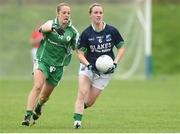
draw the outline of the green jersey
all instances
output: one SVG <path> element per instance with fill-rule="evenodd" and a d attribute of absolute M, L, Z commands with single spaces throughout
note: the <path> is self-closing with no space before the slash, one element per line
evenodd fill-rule
<path fill-rule="evenodd" d="M 79 35 L 77 31 L 74 27 L 70 21 L 69 24 L 62 30 L 64 30 L 64 34 L 63 35 L 59 35 L 56 31 L 47 32 L 43 32 L 44 38 L 41 42 L 36 54 L 36 57 L 38 61 L 42 61 L 52 66 L 66 66 L 69 64 L 72 55 L 71 50 L 76 48 L 77 44 L 78 36 Z M 55 20 L 50 20 L 52 24 L 52 26 L 59 27 L 60 27 L 59 23 L 57 18 L 53 19 Z"/>

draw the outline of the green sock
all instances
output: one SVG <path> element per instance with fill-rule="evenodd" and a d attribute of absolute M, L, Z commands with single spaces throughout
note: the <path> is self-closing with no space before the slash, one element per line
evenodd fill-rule
<path fill-rule="evenodd" d="M 76 121 L 81 121 L 82 119 L 83 114 L 82 116 L 82 114 L 74 113 L 74 117 L 73 117 L 75 121 L 78 120 Z"/>
<path fill-rule="evenodd" d="M 39 114 L 41 114 L 41 109 L 44 103 L 45 102 L 43 102 L 39 100 L 37 103 L 34 111 Z"/>
<path fill-rule="evenodd" d="M 37 111 L 38 108 L 38 110 L 41 109 L 42 106 L 40 105 L 38 104 L 40 103 L 37 103 L 34 109 L 34 111 L 38 112 Z"/>
<path fill-rule="evenodd" d="M 41 109 L 41 108 L 45 102 L 41 101 L 42 100 L 39 100 L 36 105 L 36 108 Z"/>
<path fill-rule="evenodd" d="M 26 110 L 26 114 L 27 116 L 31 116 L 33 112 L 31 111 L 33 110 Z"/>

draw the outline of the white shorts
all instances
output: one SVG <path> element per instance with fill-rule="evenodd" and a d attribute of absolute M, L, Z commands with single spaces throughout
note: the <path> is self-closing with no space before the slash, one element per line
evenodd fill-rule
<path fill-rule="evenodd" d="M 32 56 L 32 58 L 33 64 L 36 58 L 36 56 L 37 48 L 32 48 L 31 52 Z"/>
<path fill-rule="evenodd" d="M 92 84 L 92 86 L 98 89 L 103 90 L 108 84 L 112 76 L 112 74 L 100 74 L 100 76 L 99 76 L 91 71 L 92 70 L 88 70 L 88 69 L 84 64 L 80 63 L 79 75 L 83 75 L 87 76 L 90 80 Z"/>

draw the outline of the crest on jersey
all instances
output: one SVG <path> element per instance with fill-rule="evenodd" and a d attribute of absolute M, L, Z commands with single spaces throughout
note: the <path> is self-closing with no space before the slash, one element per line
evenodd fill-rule
<path fill-rule="evenodd" d="M 106 34 L 106 41 L 108 42 L 112 40 L 111 35 L 112 34 L 108 34 L 107 36 Z"/>
<path fill-rule="evenodd" d="M 70 36 L 67 36 L 66 39 L 68 42 L 72 39 L 71 38 Z"/>

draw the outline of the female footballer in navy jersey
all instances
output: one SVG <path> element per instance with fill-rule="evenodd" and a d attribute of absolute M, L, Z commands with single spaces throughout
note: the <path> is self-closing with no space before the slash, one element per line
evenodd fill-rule
<path fill-rule="evenodd" d="M 75 105 L 74 122 L 74 128 L 80 128 L 81 124 L 82 117 L 84 109 L 93 105 L 97 98 L 100 94 L 103 89 L 107 86 L 110 80 L 112 75 L 114 72 L 124 53 L 125 49 L 123 46 L 124 41 L 120 34 L 118 30 L 112 26 L 107 24 L 103 21 L 103 6 L 97 3 L 93 3 L 89 8 L 89 13 L 91 21 L 91 25 L 86 28 L 82 33 L 79 39 L 78 44 L 78 48 L 77 52 L 79 60 L 80 60 L 79 79 L 79 87 L 76 101 Z M 96 59 L 100 56 L 105 54 L 108 55 L 114 60 L 114 64 L 113 68 L 104 74 L 100 73 L 96 68 L 95 65 Z M 113 50 L 114 45 L 117 49 L 117 53 L 118 54 L 114 55 Z"/>

